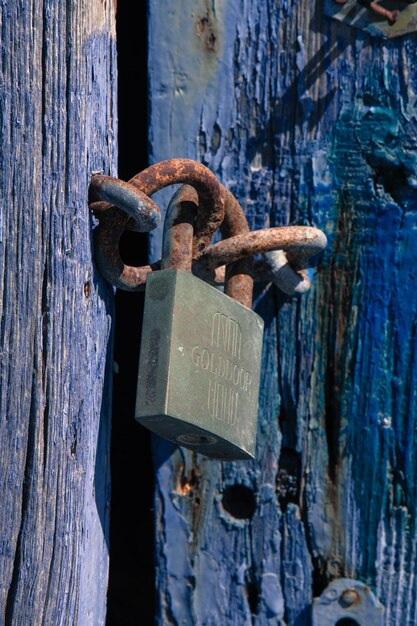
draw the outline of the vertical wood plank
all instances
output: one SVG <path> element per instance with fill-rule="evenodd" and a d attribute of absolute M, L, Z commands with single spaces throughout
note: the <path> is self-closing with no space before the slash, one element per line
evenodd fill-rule
<path fill-rule="evenodd" d="M 416 393 L 415 326 L 417 317 L 416 276 L 416 75 L 412 67 L 417 45 L 413 35 L 385 43 L 324 17 L 321 4 L 276 0 L 204 1 L 150 0 L 150 20 L 151 156 L 154 161 L 175 156 L 197 158 L 211 168 L 242 203 L 252 228 L 293 223 L 315 225 L 327 233 L 329 245 L 310 293 L 292 301 L 271 286 L 260 287 L 254 301 L 266 324 L 256 463 L 217 463 L 156 441 L 159 624 L 309 624 L 311 600 L 334 578 L 348 575 L 370 584 L 386 607 L 386 626 L 415 625 L 416 566 Z M 153 260 L 160 255 L 158 233 L 151 239 Z"/>
<path fill-rule="evenodd" d="M 114 7 L 111 1 L 56 2 L 36 0 L 0 2 L 1 38 L 0 75 L 1 143 L 0 300 L 1 304 L 0 423 L 0 492 L 3 496 L 0 511 L 0 622 L 10 624 L 104 624 L 108 566 L 109 448 L 112 290 L 97 275 L 92 260 L 92 220 L 87 207 L 87 192 L 91 171 L 115 172 L 116 146 Z"/>

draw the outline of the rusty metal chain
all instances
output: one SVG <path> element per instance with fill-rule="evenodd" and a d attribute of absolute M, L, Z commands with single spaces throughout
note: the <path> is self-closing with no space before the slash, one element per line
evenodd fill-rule
<path fill-rule="evenodd" d="M 96 174 L 92 176 L 90 187 L 90 206 L 100 223 L 94 232 L 95 259 L 99 270 L 107 281 L 121 289 L 137 291 L 144 288 L 147 273 L 159 267 L 158 264 L 136 267 L 125 265 L 121 258 L 119 250 L 120 239 L 124 231 L 128 229 L 144 232 L 149 232 L 157 226 L 160 219 L 160 211 L 148 196 L 167 186 L 180 183 L 190 183 L 196 191 L 202 207 L 196 225 L 198 236 L 194 242 L 196 252 L 204 249 L 210 242 L 214 233 L 223 221 L 224 211 L 220 188 L 216 178 L 204 165 L 188 159 L 171 159 L 151 166 L 138 174 L 127 183 L 116 179 Z"/>
<path fill-rule="evenodd" d="M 315 228 L 303 226 L 290 226 L 288 227 L 278 227 L 256 231 L 228 238 L 207 248 L 198 255 L 195 261 L 195 273 L 203 277 L 206 272 L 212 271 L 224 265 L 252 255 L 264 254 L 266 256 L 279 253 L 278 261 L 273 265 L 271 258 L 267 259 L 268 265 L 263 265 L 261 270 L 257 268 L 256 277 L 265 280 L 268 276 L 274 282 L 288 295 L 305 292 L 311 286 L 306 272 L 311 259 L 321 252 L 326 246 L 327 240 L 323 232 Z"/>
<path fill-rule="evenodd" d="M 228 295 L 246 306 L 251 307 L 253 278 L 273 281 L 288 295 L 305 292 L 310 286 L 307 271 L 311 261 L 326 245 L 326 237 L 319 229 L 303 226 L 292 226 L 273 228 L 250 232 L 244 213 L 236 199 L 215 177 L 208 169 L 199 163 L 186 159 L 173 159 L 158 163 L 137 174 L 128 183 L 102 175 L 93 175 L 90 187 L 90 207 L 100 222 L 94 233 L 96 262 L 99 270 L 106 279 L 117 287 L 126 290 L 139 290 L 144 288 L 147 274 L 161 267 L 190 270 L 203 279 L 213 284 L 224 283 Z M 164 227 L 163 261 L 140 267 L 126 266 L 120 257 L 119 244 L 122 233 L 127 229 L 148 232 L 154 229 L 160 221 L 160 210 L 149 197 L 161 188 L 178 183 L 184 183 L 174 195 L 168 209 Z M 209 245 L 217 228 L 221 231 L 222 241 Z M 253 255 L 263 254 L 263 262 L 253 268 Z"/>

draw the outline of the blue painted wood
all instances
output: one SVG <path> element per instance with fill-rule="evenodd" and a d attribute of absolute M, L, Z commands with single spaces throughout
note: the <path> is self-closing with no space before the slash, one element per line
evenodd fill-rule
<path fill-rule="evenodd" d="M 259 287 L 255 299 L 256 309 L 265 319 L 264 361 L 259 415 L 258 456 L 255 463 L 222 463 L 210 461 L 157 440 L 155 444 L 156 473 L 157 583 L 159 606 L 158 624 L 309 625 L 311 601 L 334 577 L 349 576 L 368 583 L 386 607 L 385 626 L 411 626 L 417 624 L 416 583 L 416 347 L 416 109 L 415 38 L 411 36 L 389 42 L 378 41 L 323 16 L 321 3 L 265 0 L 149 0 L 150 143 L 152 161 L 176 156 L 197 158 L 211 168 L 242 203 L 252 228 L 297 223 L 314 225 L 324 230 L 330 239 L 311 292 L 292 301 L 271 286 Z M 150 245 L 153 259 L 160 256 L 160 238 L 156 232 Z"/>
<path fill-rule="evenodd" d="M 116 171 L 115 51 L 114 10 L 111 2 L 58 3 L 49 1 L 27 3 L 10 0 L 0 2 L 1 38 L 0 73 L 1 78 L 0 105 L 1 116 L 0 291 L 1 328 L 0 333 L 0 620 L 1 624 L 104 625 L 108 566 L 109 456 L 111 332 L 112 291 L 98 276 L 92 263 L 92 219 L 87 207 L 87 190 L 92 170 Z"/>

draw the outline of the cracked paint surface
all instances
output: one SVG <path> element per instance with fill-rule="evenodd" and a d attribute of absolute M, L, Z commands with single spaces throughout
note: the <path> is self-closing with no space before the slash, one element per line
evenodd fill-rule
<path fill-rule="evenodd" d="M 309 626 L 312 601 L 334 577 L 348 576 L 368 583 L 386 608 L 385 626 L 413 626 L 416 622 L 417 583 L 413 574 L 416 556 L 416 356 L 416 105 L 417 81 L 413 67 L 416 43 L 411 37 L 384 43 L 325 18 L 318 3 L 297 4 L 291 0 L 243 0 L 238 3 L 211 2 L 209 7 L 221 33 L 221 46 L 208 63 L 196 33 L 193 1 L 151 0 L 150 11 L 151 156 L 154 161 L 175 156 L 197 158 L 210 167 L 241 202 L 252 228 L 301 223 L 322 229 L 330 240 L 309 293 L 292 300 L 268 285 L 259 286 L 254 301 L 265 322 L 263 367 L 259 413 L 257 462 L 221 463 L 198 457 L 159 441 L 155 441 L 159 623 Z M 157 18 L 162 9 L 173 16 L 169 28 Z M 151 255 L 159 257 L 158 233 L 152 238 Z M 174 89 L 178 72 L 183 79 L 181 94 Z M 237 485 L 235 503 L 223 499 Z M 200 2 L 200 13 L 207 16 L 207 3 Z"/>

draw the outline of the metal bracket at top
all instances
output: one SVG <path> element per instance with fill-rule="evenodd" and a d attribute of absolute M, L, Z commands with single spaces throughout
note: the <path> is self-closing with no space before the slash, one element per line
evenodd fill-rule
<path fill-rule="evenodd" d="M 390 22 L 379 15 L 368 5 L 368 2 L 359 2 L 356 0 L 324 0 L 324 11 L 325 15 L 354 28 L 362 30 L 374 37 L 388 39 L 405 35 L 417 31 L 417 4 L 411 0 L 406 0 L 388 3 L 386 2 L 378 3 L 387 8 L 400 10 L 398 17 L 394 23 Z"/>
<path fill-rule="evenodd" d="M 319 598 L 315 599 L 313 605 L 313 626 L 383 626 L 384 608 L 366 584 L 353 579 L 337 579 L 332 581 Z"/>

